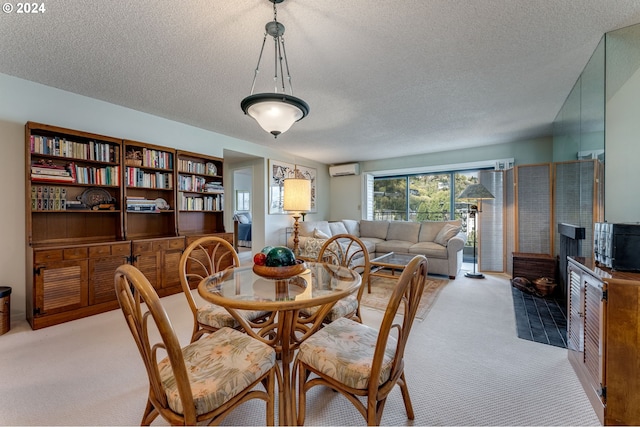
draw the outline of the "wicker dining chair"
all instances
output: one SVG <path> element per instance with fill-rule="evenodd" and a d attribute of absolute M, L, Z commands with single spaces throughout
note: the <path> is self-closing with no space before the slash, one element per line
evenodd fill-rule
<path fill-rule="evenodd" d="M 298 384 L 298 425 L 304 425 L 306 406 L 306 393 L 314 386 L 323 385 L 341 393 L 353 404 L 366 420 L 368 425 L 379 425 L 381 420 L 387 397 L 396 384 L 400 387 L 408 419 L 414 419 L 414 413 L 405 377 L 404 351 L 424 288 L 427 274 L 427 259 L 421 255 L 416 255 L 409 263 L 401 275 L 391 296 L 380 327 L 379 331 L 347 318 L 340 318 L 326 326 L 301 344 L 294 362 L 294 374 L 297 370 Z M 396 321 L 396 315 L 400 306 L 404 308 L 401 319 Z M 366 403 L 361 402 L 360 397 L 366 398 Z"/>
<path fill-rule="evenodd" d="M 149 384 L 147 404 L 140 425 L 148 425 L 159 415 L 173 425 L 194 425 L 205 421 L 211 424 L 217 424 L 242 403 L 252 399 L 260 399 L 266 402 L 266 425 L 273 425 L 275 412 L 275 385 L 278 369 L 275 350 L 270 346 L 246 334 L 230 328 L 223 328 L 199 340 L 181 348 L 169 318 L 157 294 L 145 276 L 133 265 L 122 265 L 115 272 L 115 291 L 126 322 L 133 336 L 146 368 Z M 262 383 L 265 390 L 257 386 Z"/>
<path fill-rule="evenodd" d="M 358 237 L 348 234 L 337 234 L 326 240 L 318 253 L 317 261 L 338 265 L 350 268 L 360 273 L 362 278 L 362 284 L 357 293 L 348 296 L 338 301 L 324 318 L 322 323 L 327 324 L 339 318 L 344 317 L 349 318 L 361 323 L 360 303 L 365 286 L 368 282 L 370 267 L 370 260 L 368 251 L 365 245 Z M 312 307 L 312 308 L 300 310 L 302 315 L 310 318 L 318 311 L 319 307 Z"/>
<path fill-rule="evenodd" d="M 179 265 L 180 279 L 183 291 L 193 315 L 194 323 L 191 342 L 198 340 L 202 335 L 227 327 L 237 329 L 241 326 L 225 308 L 209 303 L 198 305 L 190 290 L 196 287 L 203 278 L 228 268 L 240 267 L 238 254 L 230 243 L 223 239 L 216 236 L 206 236 L 196 240 L 189 245 L 182 254 Z M 252 326 L 258 327 L 261 322 L 271 314 L 269 312 L 259 311 L 243 311 L 239 310 L 238 313 L 243 316 Z"/>

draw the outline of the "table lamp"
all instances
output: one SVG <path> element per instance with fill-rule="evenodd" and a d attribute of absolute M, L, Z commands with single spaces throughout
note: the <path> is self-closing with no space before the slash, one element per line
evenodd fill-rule
<path fill-rule="evenodd" d="M 477 234 L 476 229 L 477 227 L 476 214 L 482 212 L 481 207 L 481 203 L 483 199 L 494 199 L 494 197 L 490 191 L 480 183 L 469 185 L 458 197 L 459 200 L 476 200 L 477 205 L 469 205 L 469 218 L 473 218 L 474 244 L 474 256 L 473 273 L 468 272 L 464 275 L 470 278 L 481 279 L 485 277 L 482 273 L 476 272 L 476 250 Z"/>
<path fill-rule="evenodd" d="M 293 231 L 294 241 L 293 251 L 295 255 L 299 255 L 299 225 L 300 213 L 309 211 L 311 207 L 311 181 L 307 179 L 297 178 L 285 178 L 283 188 L 284 196 L 283 209 L 286 211 L 294 212 L 293 218 L 294 220 L 294 229 Z"/>

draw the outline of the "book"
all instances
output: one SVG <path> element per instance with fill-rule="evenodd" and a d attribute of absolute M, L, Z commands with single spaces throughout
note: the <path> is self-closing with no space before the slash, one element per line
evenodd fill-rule
<path fill-rule="evenodd" d="M 34 182 L 38 182 L 61 183 L 73 183 L 74 181 L 73 177 L 69 176 L 44 175 L 32 175 L 31 180 Z"/>
<path fill-rule="evenodd" d="M 62 169 L 54 169 L 35 167 L 31 166 L 31 173 L 33 174 L 40 175 L 63 176 L 71 176 L 70 172 L 68 170 Z"/>

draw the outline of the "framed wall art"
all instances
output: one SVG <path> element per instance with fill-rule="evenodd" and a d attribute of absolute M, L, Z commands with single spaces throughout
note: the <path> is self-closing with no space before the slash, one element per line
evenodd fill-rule
<path fill-rule="evenodd" d="M 283 210 L 284 194 L 283 188 L 284 186 L 284 179 L 295 177 L 295 165 L 277 160 L 269 159 L 269 214 L 283 214 L 287 213 Z"/>
<path fill-rule="evenodd" d="M 311 207 L 309 211 L 311 213 L 317 213 L 316 197 L 316 193 L 317 169 L 300 165 L 296 165 L 295 168 L 297 172 L 297 177 L 307 179 L 311 181 L 311 203 L 310 205 Z"/>

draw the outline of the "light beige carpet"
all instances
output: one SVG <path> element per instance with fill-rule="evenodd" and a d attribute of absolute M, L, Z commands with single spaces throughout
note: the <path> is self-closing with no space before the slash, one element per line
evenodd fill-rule
<path fill-rule="evenodd" d="M 532 426 L 600 425 L 585 393 L 567 358 L 567 350 L 520 339 L 516 336 L 510 280 L 505 276 L 487 274 L 485 281 L 465 278 L 463 272 L 443 288 L 424 321 L 414 323 L 405 353 L 405 367 L 416 419 L 408 421 L 399 389 L 395 387 L 386 403 L 381 424 L 395 426 Z M 138 425 L 144 411 L 148 389 L 148 380 L 139 354 L 120 309 L 32 332 L 24 319 L 12 319 L 12 329 L 0 338 L 0 425 L 41 426 L 127 426 Z M 308 396 L 306 426 L 366 425 L 364 420 L 347 399 L 325 387 L 315 387 Z M 161 298 L 183 345 L 189 342 L 192 326 L 192 315 L 182 294 Z M 224 425 L 264 425 L 264 403 L 253 400 L 242 405 L 224 421 Z M 383 315 L 382 311 L 362 307 L 363 323 L 377 329 Z M 164 420 L 156 419 L 153 426 L 168 425 Z"/>
<path fill-rule="evenodd" d="M 397 277 L 396 279 L 374 276 L 371 279 L 371 294 L 365 288 L 361 301 L 361 305 L 381 311 L 385 311 L 392 292 L 397 282 Z M 416 317 L 419 321 L 424 319 L 433 305 L 442 289 L 449 283 L 449 279 L 440 279 L 428 276 L 422 297 L 420 301 Z M 403 313 L 402 304 L 399 309 L 399 313 Z"/>

